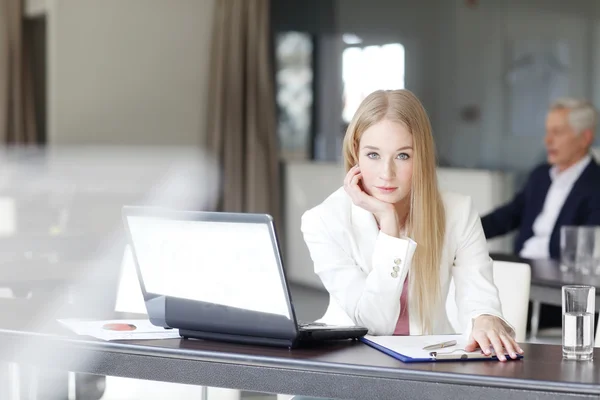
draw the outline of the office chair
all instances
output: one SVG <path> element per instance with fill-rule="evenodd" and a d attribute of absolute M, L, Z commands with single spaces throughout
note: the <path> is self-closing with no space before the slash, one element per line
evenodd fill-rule
<path fill-rule="evenodd" d="M 515 337 L 517 342 L 524 342 L 526 337 L 526 332 L 529 298 L 531 279 L 531 269 L 529 265 L 525 263 L 520 263 L 500 261 L 493 261 L 493 273 L 494 281 L 498 289 L 499 295 L 504 317 L 515 329 Z M 455 300 L 455 289 L 454 282 L 452 279 L 446 303 L 447 313 L 451 323 L 456 332 L 461 332 L 465 327 L 459 321 L 458 312 Z"/>

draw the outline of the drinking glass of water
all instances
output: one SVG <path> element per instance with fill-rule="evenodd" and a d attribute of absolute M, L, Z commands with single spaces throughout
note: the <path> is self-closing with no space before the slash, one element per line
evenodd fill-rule
<path fill-rule="evenodd" d="M 560 270 L 563 272 L 575 272 L 583 275 L 596 274 L 600 274 L 600 227 L 596 226 L 562 226 L 560 233 Z"/>
<path fill-rule="evenodd" d="M 598 259 L 600 254 L 600 228 L 593 226 L 583 226 L 578 228 L 577 250 L 576 261 L 576 270 L 584 275 L 592 274 L 596 273 Z"/>
<path fill-rule="evenodd" d="M 563 359 L 574 360 L 593 360 L 593 340 L 594 324 L 595 302 L 595 287 L 580 285 L 569 285 L 562 287 L 562 313 L 563 317 L 562 330 L 562 345 Z"/>
<path fill-rule="evenodd" d="M 575 272 L 576 268 L 578 239 L 578 233 L 579 231 L 577 226 L 562 226 L 560 233 L 560 270 L 564 272 Z"/>

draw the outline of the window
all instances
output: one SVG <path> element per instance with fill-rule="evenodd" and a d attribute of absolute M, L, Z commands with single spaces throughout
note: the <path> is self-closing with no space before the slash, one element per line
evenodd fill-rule
<path fill-rule="evenodd" d="M 361 47 L 353 46 L 348 47 L 343 51 L 342 64 L 343 90 L 343 110 L 342 115 L 344 123 L 349 123 L 360 104 L 368 94 L 376 90 L 397 89 L 404 89 L 405 61 L 405 47 L 398 43 L 391 43 L 382 45 Z"/>
<path fill-rule="evenodd" d="M 310 159 L 313 101 L 313 39 L 310 34 L 299 32 L 283 32 L 276 35 L 275 47 L 276 69 L 276 101 L 278 109 L 278 126 L 277 126 L 281 159 L 287 160 L 298 159 Z"/>

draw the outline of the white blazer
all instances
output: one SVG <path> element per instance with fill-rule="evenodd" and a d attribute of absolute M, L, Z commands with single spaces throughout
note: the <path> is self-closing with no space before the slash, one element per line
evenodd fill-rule
<path fill-rule="evenodd" d="M 411 267 L 411 260 L 417 245 L 412 239 L 395 238 L 379 231 L 375 218 L 371 213 L 355 205 L 344 189 L 340 188 L 319 205 L 305 212 L 302 218 L 301 228 L 313 262 L 315 271 L 330 294 L 329 306 L 321 321 L 337 325 L 358 325 L 366 327 L 372 335 L 393 335 L 400 311 L 400 297 L 404 282 Z M 470 197 L 448 193 L 442 193 L 446 214 L 446 230 L 440 269 L 441 300 L 433 320 L 433 334 L 455 333 L 446 314 L 445 305 L 451 278 L 454 278 L 459 319 L 466 335 L 470 334 L 473 318 L 486 313 L 503 318 L 497 289 L 494 284 L 492 265 L 479 216 L 472 207 Z M 410 335 L 418 335 L 423 333 L 414 309 L 409 302 Z M 400 271 L 393 275 L 393 268 L 397 263 Z"/>

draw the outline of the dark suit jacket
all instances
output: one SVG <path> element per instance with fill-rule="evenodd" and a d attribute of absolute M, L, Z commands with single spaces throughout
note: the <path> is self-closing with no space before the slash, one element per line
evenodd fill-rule
<path fill-rule="evenodd" d="M 485 234 L 488 239 L 518 229 L 518 233 L 515 239 L 514 248 L 515 255 L 520 252 L 526 240 L 533 236 L 533 223 L 543 208 L 546 196 L 551 185 L 550 170 L 551 166 L 547 164 L 538 167 L 532 172 L 523 190 L 508 204 L 499 208 L 481 219 Z M 600 167 L 593 159 L 584 170 L 572 188 L 559 214 L 551 235 L 549 252 L 551 258 L 560 258 L 560 227 L 564 225 L 600 225 Z"/>

